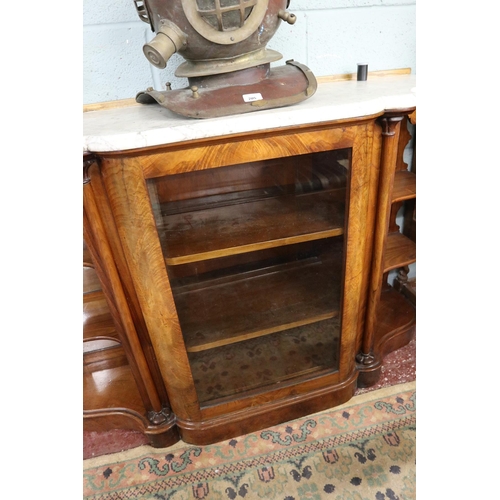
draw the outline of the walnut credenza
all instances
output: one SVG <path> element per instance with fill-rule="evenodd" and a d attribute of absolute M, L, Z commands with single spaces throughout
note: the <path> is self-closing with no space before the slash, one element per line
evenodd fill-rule
<path fill-rule="evenodd" d="M 416 198 L 415 176 L 403 161 L 403 152 L 410 140 L 408 124 L 415 116 L 415 77 L 408 75 L 359 82 L 349 81 L 321 84 L 314 98 L 295 106 L 231 117 L 198 121 L 181 118 L 160 107 L 139 105 L 84 113 L 84 312 L 84 427 L 93 430 L 124 428 L 145 432 L 153 446 L 168 446 L 179 439 L 202 446 L 338 405 L 351 398 L 357 387 L 376 383 L 384 356 L 408 342 L 415 333 L 415 305 L 388 283 L 388 272 L 416 261 L 415 244 L 395 223 L 397 204 Z"/>

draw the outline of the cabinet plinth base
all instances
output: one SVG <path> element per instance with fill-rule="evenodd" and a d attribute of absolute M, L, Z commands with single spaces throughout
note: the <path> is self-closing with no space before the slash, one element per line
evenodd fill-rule
<path fill-rule="evenodd" d="M 115 430 L 116 429 L 129 430 L 141 432 L 149 441 L 150 445 L 156 448 L 168 447 L 178 442 L 180 438 L 178 433 L 174 416 L 160 425 L 154 426 L 146 424 L 143 418 L 133 412 L 129 412 L 117 409 L 111 409 L 107 411 L 103 410 L 99 411 L 84 411 L 83 427 L 85 431 L 95 431 L 99 432 Z"/>
<path fill-rule="evenodd" d="M 414 306 L 401 294 L 391 287 L 382 292 L 380 303 L 377 311 L 378 325 L 375 338 L 373 352 L 368 355 L 359 353 L 357 357 L 357 368 L 359 372 L 357 387 L 362 388 L 369 387 L 375 384 L 380 378 L 383 359 L 388 354 L 406 345 L 415 337 L 416 327 L 416 311 Z"/>
<path fill-rule="evenodd" d="M 365 388 L 370 387 L 376 384 L 380 378 L 381 374 L 381 363 L 379 362 L 374 366 L 361 366 L 360 371 L 357 382 L 357 388 Z"/>
<path fill-rule="evenodd" d="M 356 382 L 357 374 L 355 371 L 352 376 L 341 385 L 325 387 L 299 395 L 294 395 L 282 400 L 274 401 L 255 407 L 248 408 L 200 422 L 177 421 L 178 429 L 182 439 L 187 443 L 199 445 L 207 445 L 264 429 L 298 418 L 325 410 L 344 403 L 353 397 L 356 389 Z"/>
<path fill-rule="evenodd" d="M 369 387 L 375 384 L 379 379 L 381 374 L 382 360 L 372 353 L 368 354 L 360 353 L 356 356 L 357 368 L 359 371 L 357 382 L 357 387 L 362 388 Z"/>

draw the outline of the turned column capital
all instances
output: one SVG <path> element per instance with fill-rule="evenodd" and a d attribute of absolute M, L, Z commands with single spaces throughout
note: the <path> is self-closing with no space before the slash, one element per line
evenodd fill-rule
<path fill-rule="evenodd" d="M 382 136 L 394 136 L 396 132 L 395 130 L 397 125 L 404 119 L 404 115 L 385 115 L 381 117 L 380 116 L 379 121 L 382 127 Z"/>
<path fill-rule="evenodd" d="M 90 177 L 89 170 L 92 165 L 97 161 L 95 157 L 90 153 L 84 153 L 83 158 L 83 183 L 84 185 L 90 183 Z"/>

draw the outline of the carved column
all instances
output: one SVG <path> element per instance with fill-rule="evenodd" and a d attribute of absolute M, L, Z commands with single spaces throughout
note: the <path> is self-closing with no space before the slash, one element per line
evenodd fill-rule
<path fill-rule="evenodd" d="M 404 114 L 388 113 L 379 119 L 382 130 L 382 146 L 380 171 L 373 251 L 372 266 L 367 307 L 367 312 L 364 335 L 361 350 L 356 357 L 360 370 L 373 373 L 374 382 L 379 375 L 381 360 L 374 351 L 374 345 L 377 319 L 376 314 L 383 283 L 383 272 L 385 248 L 388 228 L 390 220 L 392 189 L 396 169 L 400 129 Z"/>

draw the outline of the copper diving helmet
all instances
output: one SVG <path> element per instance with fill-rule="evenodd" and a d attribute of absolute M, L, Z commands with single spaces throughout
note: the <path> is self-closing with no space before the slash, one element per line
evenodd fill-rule
<path fill-rule="evenodd" d="M 290 105 L 303 101 L 313 95 L 317 87 L 316 79 L 309 68 L 292 60 L 281 66 L 271 68 L 271 63 L 282 58 L 281 53 L 265 48 L 282 21 L 294 24 L 297 17 L 286 10 L 291 0 L 134 0 L 140 19 L 149 24 L 156 35 L 143 49 L 146 57 L 153 66 L 164 69 L 173 53 L 179 53 L 185 60 L 175 71 L 175 76 L 188 78 L 189 86 L 181 89 L 172 90 L 168 84 L 166 91 L 157 91 L 150 88 L 136 96 L 136 101 L 145 104 L 157 103 L 181 115 L 196 118 L 216 117 Z"/>

